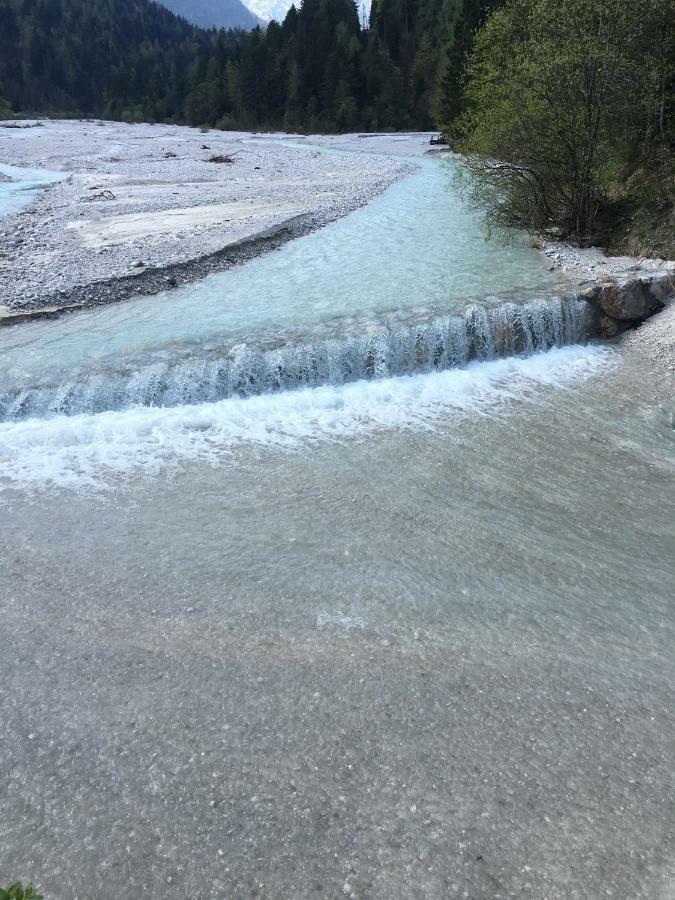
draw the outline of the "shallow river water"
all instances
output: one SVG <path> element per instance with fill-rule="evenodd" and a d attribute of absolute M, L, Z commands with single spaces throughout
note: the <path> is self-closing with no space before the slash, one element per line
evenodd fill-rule
<path fill-rule="evenodd" d="M 0 763 L 4 807 L 16 826 L 2 831 L 1 870 L 38 881 L 50 898 L 119 897 L 120 885 L 151 897 L 564 898 L 670 898 L 675 888 L 673 777 L 675 466 L 671 376 L 634 352 L 567 340 L 545 352 L 504 353 L 394 377 L 379 377 L 188 404 L 127 406 L 95 415 L 28 417 L 0 423 L 0 594 L 7 647 L 1 662 L 0 703 L 8 741 Z"/>
<path fill-rule="evenodd" d="M 57 172 L 41 169 L 34 169 L 0 164 L 0 181 L 0 217 L 14 214 L 30 204 L 40 191 L 54 183 L 67 178 L 67 173 Z"/>
<path fill-rule="evenodd" d="M 558 284 L 542 258 L 521 238 L 508 245 L 486 241 L 478 219 L 468 211 L 452 187 L 453 165 L 422 159 L 418 169 L 364 209 L 254 261 L 165 294 L 0 332 L 0 420 L 56 413 L 96 412 L 136 405 L 180 405 L 237 394 L 360 379 L 379 364 L 370 360 L 372 341 L 378 341 L 382 364 L 376 374 L 405 374 L 421 369 L 417 344 L 419 327 L 426 327 L 429 363 L 441 368 L 466 361 L 472 355 L 489 355 L 494 343 L 488 319 L 491 308 L 498 319 L 514 318 L 513 302 L 530 305 L 518 328 L 533 349 L 583 336 L 584 328 L 573 311 L 540 309 Z"/>

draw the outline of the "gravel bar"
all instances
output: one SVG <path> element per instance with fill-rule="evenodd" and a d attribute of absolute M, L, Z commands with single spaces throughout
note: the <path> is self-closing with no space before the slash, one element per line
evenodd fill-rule
<path fill-rule="evenodd" d="M 207 132 L 187 127 L 95 121 L 40 121 L 42 127 L 0 128 L 0 164 L 67 173 L 67 178 L 38 193 L 25 209 L 0 219 L 0 322 L 32 318 L 35 311 L 52 316 L 68 307 L 92 306 L 158 292 L 248 260 L 363 206 L 412 169 L 411 162 L 377 153 L 331 153 L 301 138 L 234 132 Z M 421 134 L 415 141 L 418 150 L 426 144 Z M 212 157 L 227 157 L 231 162 L 211 162 Z"/>

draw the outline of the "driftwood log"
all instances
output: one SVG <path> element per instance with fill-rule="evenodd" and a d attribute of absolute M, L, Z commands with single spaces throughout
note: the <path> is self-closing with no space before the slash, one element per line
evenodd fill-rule
<path fill-rule="evenodd" d="M 93 202 L 100 201 L 115 200 L 116 198 L 113 192 L 109 190 L 104 190 L 99 193 L 87 197 L 81 198 L 86 202 Z"/>
<path fill-rule="evenodd" d="M 234 162 L 234 158 L 237 154 L 238 151 L 233 153 L 227 154 L 217 154 L 209 157 L 208 162 L 221 164 L 223 163 L 230 164 Z"/>

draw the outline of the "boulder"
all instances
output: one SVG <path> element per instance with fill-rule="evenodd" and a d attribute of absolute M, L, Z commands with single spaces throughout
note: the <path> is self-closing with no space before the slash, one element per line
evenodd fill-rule
<path fill-rule="evenodd" d="M 608 316 L 613 319 L 639 321 L 646 317 L 649 304 L 646 288 L 642 281 L 637 279 L 620 284 L 607 281 L 601 285 L 597 300 L 600 309 Z"/>
<path fill-rule="evenodd" d="M 593 286 L 586 288 L 580 292 L 580 297 L 590 302 L 594 303 L 596 302 L 601 291 L 601 287 L 598 285 L 593 285 Z"/>
<path fill-rule="evenodd" d="M 600 338 L 609 339 L 617 336 L 629 327 L 629 323 L 620 321 L 605 315 L 600 315 L 597 320 L 597 334 Z"/>
<path fill-rule="evenodd" d="M 599 336 L 610 339 L 625 330 L 638 324 L 663 308 L 667 298 L 675 293 L 675 280 L 668 267 L 664 273 L 649 275 L 622 281 L 611 281 L 607 280 L 580 290 L 578 297 L 587 301 L 594 311 L 594 320 Z"/>
<path fill-rule="evenodd" d="M 648 286 L 649 291 L 655 303 L 663 305 L 667 297 L 675 293 L 675 278 L 670 273 L 652 278 Z"/>

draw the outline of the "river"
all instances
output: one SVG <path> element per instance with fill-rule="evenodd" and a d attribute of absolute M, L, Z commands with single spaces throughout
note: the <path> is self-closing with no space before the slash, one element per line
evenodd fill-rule
<path fill-rule="evenodd" d="M 0 217 L 17 213 L 34 199 L 40 191 L 52 184 L 67 177 L 67 173 L 0 164 Z"/>
<path fill-rule="evenodd" d="M 552 275 L 526 245 L 482 245 L 478 232 L 462 252 L 410 209 L 422 186 L 411 176 L 363 211 L 240 268 L 168 295 L 5 330 L 1 335 L 6 397 L 23 377 L 31 396 L 0 424 L 0 588 L 6 637 L 0 694 L 6 742 L 0 769 L 5 788 L 2 869 L 37 880 L 51 898 L 142 892 L 151 897 L 669 897 L 673 889 L 673 753 L 674 442 L 667 374 L 638 354 L 593 341 L 581 318 L 568 312 Z M 407 334 L 416 352 L 379 370 L 369 343 L 363 378 L 341 368 L 319 382 L 317 363 L 292 385 L 239 382 L 204 402 L 214 372 L 192 381 L 194 394 L 166 394 L 177 365 L 216 366 L 241 343 L 263 350 L 355 341 L 364 327 L 388 345 Z M 384 218 L 400 235 L 417 230 L 415 259 L 391 245 L 373 265 L 373 229 Z M 124 384 L 153 366 L 165 392 L 127 393 Z M 123 385 L 91 414 L 78 405 L 96 398 L 109 375 Z M 483 280 L 470 297 L 458 274 L 472 255 Z M 340 259 L 367 278 L 360 293 L 340 278 Z M 469 349 L 452 359 L 447 349 L 461 319 Z M 429 353 L 422 347 L 426 326 L 437 334 Z M 448 180 L 425 163 L 420 178 Z M 457 211 L 459 202 L 446 187 L 442 202 Z"/>

